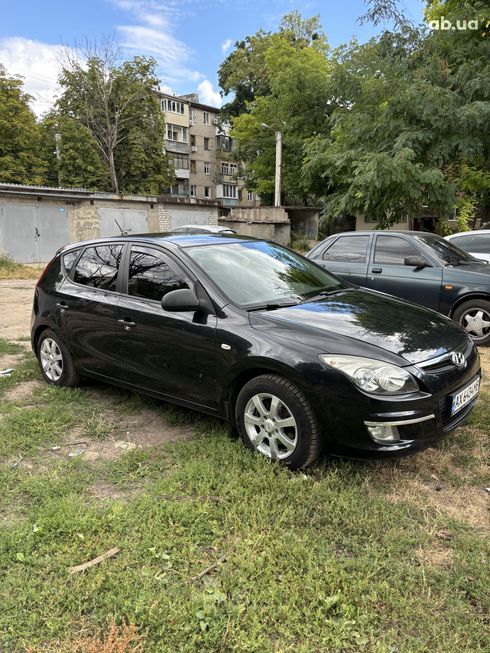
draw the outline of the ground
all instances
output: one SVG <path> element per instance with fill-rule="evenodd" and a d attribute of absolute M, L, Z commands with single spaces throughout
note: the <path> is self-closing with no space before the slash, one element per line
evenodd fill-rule
<path fill-rule="evenodd" d="M 488 651 L 489 629 L 488 516 L 488 434 L 490 429 L 489 386 L 485 376 L 481 399 L 469 426 L 459 429 L 436 448 L 399 461 L 362 463 L 325 458 L 305 473 L 285 470 L 252 453 L 230 438 L 221 422 L 133 394 L 89 382 L 77 389 L 56 389 L 43 384 L 28 342 L 33 280 L 0 280 L 0 371 L 13 367 L 12 375 L 0 377 L 0 651 L 108 653 L 243 652 L 435 653 Z M 118 553 L 83 571 L 70 574 L 70 568 L 87 562 L 116 547 Z M 484 370 L 490 373 L 490 349 L 481 351 Z"/>

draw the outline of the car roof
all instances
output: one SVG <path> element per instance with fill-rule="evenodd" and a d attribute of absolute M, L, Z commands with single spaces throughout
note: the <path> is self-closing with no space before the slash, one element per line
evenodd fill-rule
<path fill-rule="evenodd" d="M 114 236 L 72 243 L 59 250 L 63 252 L 76 248 L 89 245 L 106 244 L 113 242 L 132 242 L 161 245 L 169 244 L 182 248 L 200 245 L 210 245 L 235 243 L 247 241 L 254 242 L 258 242 L 262 239 L 258 239 L 248 236 L 244 236 L 235 234 L 219 233 L 177 234 L 166 232 L 149 233 Z"/>
<path fill-rule="evenodd" d="M 230 227 L 227 227 L 219 225 L 199 224 L 187 224 L 185 225 L 181 225 L 171 230 L 171 233 L 173 233 L 177 230 L 184 229 L 202 229 L 207 231 L 210 233 L 218 233 L 222 231 L 231 231 Z"/>
<path fill-rule="evenodd" d="M 441 237 L 436 234 L 430 232 L 409 230 L 361 230 L 357 231 L 351 231 L 341 232 L 328 236 L 329 239 L 335 236 L 346 235 L 368 235 L 372 234 L 393 235 L 401 235 L 418 236 L 422 235 L 430 237 Z"/>
<path fill-rule="evenodd" d="M 461 232 L 459 232 L 446 236 L 446 239 L 449 239 L 465 235 L 471 235 L 486 234 L 490 234 L 490 229 L 485 229 L 481 230 L 473 230 Z"/>

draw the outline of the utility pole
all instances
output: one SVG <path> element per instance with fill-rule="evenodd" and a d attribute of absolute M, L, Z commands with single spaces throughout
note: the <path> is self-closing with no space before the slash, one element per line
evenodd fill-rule
<path fill-rule="evenodd" d="M 275 186 L 274 207 L 281 207 L 281 180 L 282 158 L 282 132 L 274 129 L 268 125 L 262 122 L 261 127 L 269 129 L 275 132 L 275 137 L 276 148 L 275 155 Z"/>

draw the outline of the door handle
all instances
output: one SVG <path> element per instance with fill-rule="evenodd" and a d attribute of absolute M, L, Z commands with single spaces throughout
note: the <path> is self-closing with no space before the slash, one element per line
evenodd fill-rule
<path fill-rule="evenodd" d="M 60 308 L 62 312 L 68 309 L 70 307 L 63 301 L 55 303 L 57 304 L 55 305 Z"/>
<path fill-rule="evenodd" d="M 130 320 L 132 319 L 129 318 L 126 318 L 122 319 L 118 319 L 118 323 L 122 324 L 127 331 L 136 326 L 136 323 Z"/>
<path fill-rule="evenodd" d="M 382 273 L 382 268 L 376 267 L 377 268 L 372 268 L 372 273 L 378 273 L 376 274 Z"/>

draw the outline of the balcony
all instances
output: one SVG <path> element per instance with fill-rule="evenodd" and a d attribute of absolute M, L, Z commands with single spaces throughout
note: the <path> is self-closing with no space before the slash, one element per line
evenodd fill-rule
<path fill-rule="evenodd" d="M 214 179 L 216 184 L 223 184 L 221 183 L 236 185 L 238 177 L 238 173 L 230 174 L 226 174 L 219 172 L 215 174 Z"/>
<path fill-rule="evenodd" d="M 189 179 L 190 175 L 190 172 L 188 168 L 175 168 L 175 177 L 178 179 Z"/>
<path fill-rule="evenodd" d="M 166 151 L 184 154 L 190 154 L 190 148 L 189 144 L 177 141 L 169 140 L 165 139 L 165 147 Z"/>

